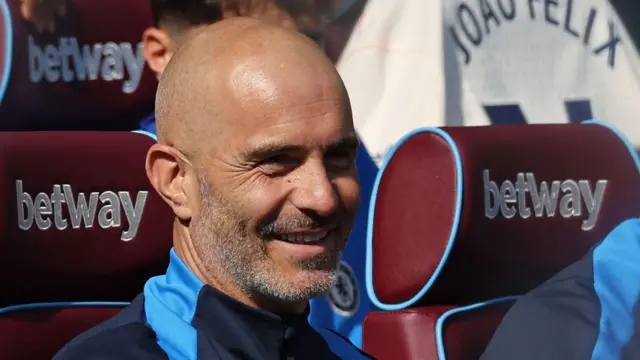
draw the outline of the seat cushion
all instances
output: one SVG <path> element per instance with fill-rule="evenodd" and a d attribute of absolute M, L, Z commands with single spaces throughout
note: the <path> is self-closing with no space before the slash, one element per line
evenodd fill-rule
<path fill-rule="evenodd" d="M 363 350 L 378 360 L 390 360 L 437 359 L 437 350 L 434 332 L 439 316 L 455 307 L 449 306 L 431 306 L 406 309 L 395 311 L 382 311 L 370 312 L 366 317 L 363 324 Z"/>
<path fill-rule="evenodd" d="M 95 326 L 118 313 L 126 305 L 117 303 L 109 304 L 97 304 L 73 305 L 57 304 L 40 308 L 35 306 L 13 307 L 13 311 L 0 312 L 0 351 L 3 359 L 15 359 L 46 360 L 50 359 L 68 342 L 79 334 Z"/>
<path fill-rule="evenodd" d="M 515 302 L 516 297 L 509 297 L 452 309 L 440 315 L 435 330 L 438 359 L 443 360 L 464 360 L 479 359 L 491 339 L 493 334 L 507 312 Z"/>
<path fill-rule="evenodd" d="M 370 312 L 363 323 L 363 350 L 380 360 L 395 360 L 399 359 L 408 360 L 438 359 L 443 360 L 467 360 L 478 359 L 483 352 L 503 317 L 514 303 L 515 298 L 511 297 L 476 304 L 463 307 L 447 306 L 429 306 L 412 308 L 395 311 Z"/>

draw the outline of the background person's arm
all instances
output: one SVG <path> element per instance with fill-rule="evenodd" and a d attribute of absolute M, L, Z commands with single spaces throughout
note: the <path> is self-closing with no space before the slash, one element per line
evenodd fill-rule
<path fill-rule="evenodd" d="M 508 313 L 496 332 L 481 359 L 486 360 L 516 359 L 520 360 L 537 359 L 553 360 L 582 359 L 640 359 L 639 345 L 640 298 L 640 219 L 632 219 L 621 224 L 582 259 L 567 268 L 542 285 L 520 299 Z"/>

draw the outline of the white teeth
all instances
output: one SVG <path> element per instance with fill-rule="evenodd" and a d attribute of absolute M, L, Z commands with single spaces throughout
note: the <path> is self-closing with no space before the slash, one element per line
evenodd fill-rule
<path fill-rule="evenodd" d="M 328 233 L 328 231 L 324 231 L 319 233 L 306 235 L 282 235 L 283 240 L 288 242 L 304 244 L 305 243 L 313 243 L 318 241 L 324 238 Z"/>

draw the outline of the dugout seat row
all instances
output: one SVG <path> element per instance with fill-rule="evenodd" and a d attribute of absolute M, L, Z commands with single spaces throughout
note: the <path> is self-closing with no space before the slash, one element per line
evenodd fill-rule
<path fill-rule="evenodd" d="M 364 322 L 363 347 L 379 359 L 477 359 L 513 298 L 506 296 L 522 294 L 577 259 L 617 224 L 628 218 L 640 216 L 640 179 L 636 156 L 614 131 L 597 124 L 424 129 L 407 136 L 385 162 L 376 184 L 368 242 L 368 291 L 376 306 L 386 311 L 371 313 Z M 145 153 L 154 140 L 143 134 L 112 132 L 25 132 L 0 134 L 0 187 L 8 199 L 0 204 L 0 273 L 5 277 L 0 296 L 0 351 L 9 358 L 47 359 L 72 337 L 114 314 L 140 291 L 147 278 L 165 271 L 171 242 L 172 213 L 150 186 L 144 172 Z M 560 181 L 556 212 L 551 216 L 530 204 L 531 186 L 524 196 L 532 215 L 523 220 L 518 203 L 518 173 L 542 194 L 540 183 L 545 180 L 552 191 L 554 179 Z M 572 203 L 562 197 L 577 188 L 581 198 Z M 594 219 L 587 215 L 596 213 L 594 204 L 602 205 Z"/>
<path fill-rule="evenodd" d="M 172 243 L 172 212 L 150 185 L 146 177 L 144 164 L 147 150 L 155 141 L 147 135 L 127 132 L 0 132 L 0 189 L 4 199 L 0 203 L 0 273 L 3 279 L 0 291 L 0 351 L 2 359 L 21 359 L 40 360 L 49 359 L 74 336 L 112 316 L 142 291 L 146 279 L 165 272 Z"/>
<path fill-rule="evenodd" d="M 371 202 L 367 249 L 367 291 L 374 304 L 382 310 L 368 314 L 363 325 L 363 349 L 380 360 L 423 359 L 471 360 L 479 358 L 504 315 L 519 295 L 526 293 L 584 255 L 617 225 L 628 219 L 640 217 L 640 161 L 632 146 L 614 129 L 599 121 L 576 125 L 542 125 L 420 129 L 404 137 L 386 159 L 378 175 Z"/>
<path fill-rule="evenodd" d="M 0 131 L 48 130 L 134 130 L 141 119 L 152 111 L 157 81 L 144 62 L 141 42 L 143 31 L 153 23 L 149 0 L 84 0 L 40 1 L 0 0 Z M 28 4 L 33 4 L 31 11 L 25 10 Z M 54 8 L 57 3 L 62 6 Z"/>
<path fill-rule="evenodd" d="M 0 292 L 0 355 L 2 359 L 50 359 L 70 339 L 115 314 L 138 294 L 149 277 L 163 273 L 168 263 L 173 218 L 170 210 L 151 187 L 144 172 L 145 153 L 154 140 L 146 135 L 127 132 L 85 132 L 89 130 L 132 130 L 152 109 L 157 81 L 144 62 L 141 43 L 142 32 L 153 23 L 149 0 L 85 0 L 41 1 L 0 0 L 0 186 L 3 196 L 0 206 L 0 273 L 4 282 Z M 52 4 L 64 4 L 64 10 L 47 19 L 47 8 Z M 28 2 L 45 8 L 28 12 L 24 8 Z M 53 132 L 4 132 L 25 130 L 57 130 Z"/>

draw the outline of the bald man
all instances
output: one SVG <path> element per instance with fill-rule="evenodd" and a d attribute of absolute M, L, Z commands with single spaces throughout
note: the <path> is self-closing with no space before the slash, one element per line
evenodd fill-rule
<path fill-rule="evenodd" d="M 348 36 L 351 26 L 364 6 L 365 0 L 187 0 L 150 0 L 155 25 L 144 31 L 143 40 L 144 56 L 149 67 L 160 77 L 176 50 L 189 38 L 197 34 L 208 25 L 226 19 L 238 17 L 249 17 L 289 29 L 296 29 L 314 40 L 317 44 L 324 44 L 328 54 L 337 58 Z M 365 279 L 366 245 L 369 199 L 378 169 L 362 144 L 357 153 L 356 164 L 360 178 L 362 200 L 348 245 L 344 250 L 335 286 L 327 296 L 315 298 L 311 301 L 310 321 L 315 326 L 330 328 L 349 338 L 354 345 L 362 347 L 362 322 L 369 311 L 376 310 L 366 293 Z M 139 130 L 153 136 L 157 133 L 155 114 L 150 114 L 140 122 Z"/>
<path fill-rule="evenodd" d="M 150 279 L 132 304 L 115 317 L 74 339 L 54 359 L 58 360 L 75 359 L 370 359 L 336 332 L 312 328 L 307 321 L 309 299 L 328 293 L 336 278 L 336 270 L 359 204 L 359 185 L 354 161 L 358 144 L 347 93 L 332 63 L 312 41 L 300 34 L 249 19 L 233 19 L 206 28 L 177 51 L 160 80 L 156 104 L 159 140 L 148 152 L 146 169 L 150 182 L 174 212 L 173 245 L 167 274 Z"/>

